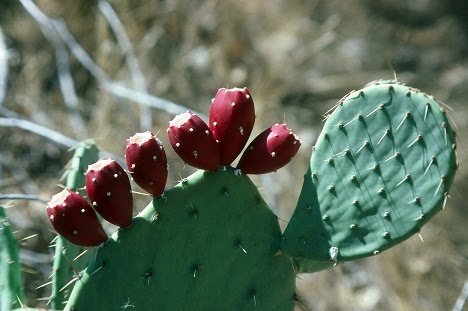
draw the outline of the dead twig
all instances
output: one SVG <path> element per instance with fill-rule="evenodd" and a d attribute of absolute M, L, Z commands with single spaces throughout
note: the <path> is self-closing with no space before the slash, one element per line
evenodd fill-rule
<path fill-rule="evenodd" d="M 77 41 L 69 31 L 66 25 L 63 21 L 52 19 L 45 15 L 35 4 L 32 0 L 19 0 L 22 5 L 41 27 L 45 27 L 50 30 L 54 31 L 60 38 L 74 56 L 81 64 L 99 83 L 103 90 L 117 97 L 123 98 L 136 103 L 143 105 L 147 107 L 164 111 L 170 114 L 178 114 L 186 112 L 189 108 L 175 103 L 171 101 L 154 96 L 144 92 L 129 88 L 113 81 L 94 61 L 84 49 Z M 197 113 L 202 117 L 204 115 Z"/>
<path fill-rule="evenodd" d="M 146 93 L 148 93 L 146 86 L 145 79 L 129 38 L 118 16 L 107 0 L 99 0 L 98 6 L 101 12 L 106 19 L 113 32 L 116 37 L 117 41 L 125 56 L 125 60 L 130 73 L 134 88 L 139 91 Z M 140 104 L 140 129 L 143 130 L 152 128 L 152 116 L 149 107 Z"/>
<path fill-rule="evenodd" d="M 42 203 L 47 204 L 47 201 L 41 198 L 36 195 L 20 194 L 0 194 L 0 201 L 5 200 L 19 200 L 34 201 Z"/>
<path fill-rule="evenodd" d="M 15 118 L 0 118 L 0 127 L 13 127 L 18 128 L 34 133 L 47 139 L 57 144 L 64 146 L 68 148 L 73 148 L 80 142 L 76 140 L 62 134 L 61 133 L 46 127 L 25 119 Z"/>
<path fill-rule="evenodd" d="M 463 287 L 452 311 L 462 311 L 467 299 L 468 299 L 468 280 L 466 280 Z"/>
<path fill-rule="evenodd" d="M 6 93 L 8 74 L 8 52 L 4 37 L 1 28 L 0 29 L 0 105 L 3 101 Z"/>

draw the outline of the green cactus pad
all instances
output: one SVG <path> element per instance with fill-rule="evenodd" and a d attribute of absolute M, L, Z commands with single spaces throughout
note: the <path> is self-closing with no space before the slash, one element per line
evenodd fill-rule
<path fill-rule="evenodd" d="M 60 235 L 55 240 L 55 251 L 53 267 L 51 306 L 58 311 L 64 308 L 72 289 L 73 279 L 76 278 L 77 274 L 86 268 L 94 256 L 96 250 L 92 248 L 88 248 L 72 244 Z M 80 192 L 80 194 L 85 195 L 84 187 L 85 183 L 85 173 L 89 165 L 97 161 L 99 153 L 94 141 L 89 140 L 81 143 L 75 151 L 66 173 L 67 177 L 66 188 Z"/>
<path fill-rule="evenodd" d="M 75 286 L 65 310 L 169 310 L 292 310 L 294 306 L 295 288 L 295 278 L 291 261 L 279 252 L 281 234 L 277 218 L 268 208 L 255 187 L 247 176 L 235 174 L 234 170 L 229 168 L 224 171 L 213 172 L 199 171 L 165 193 L 165 197 L 155 198 L 140 215 L 134 218 L 131 227 L 118 230 L 99 250 L 95 259 Z"/>
<path fill-rule="evenodd" d="M 23 296 L 21 272 L 21 267 L 18 254 L 18 245 L 11 229 L 10 223 L 7 221 L 4 209 L 1 205 L 0 208 L 0 310 L 7 311 L 21 306 L 21 302 L 24 301 Z"/>
<path fill-rule="evenodd" d="M 449 189 L 457 168 L 455 136 L 444 111 L 434 98 L 416 89 L 405 86 L 394 81 L 377 81 L 360 90 L 351 93 L 338 103 L 333 112 L 329 115 L 315 146 L 303 187 L 295 212 L 284 234 L 282 249 L 288 255 L 302 260 L 305 265 L 307 261 L 328 262 L 346 261 L 377 254 L 401 242 L 420 230 L 425 223 L 445 206 Z M 303 265 L 300 270 L 315 271 Z"/>

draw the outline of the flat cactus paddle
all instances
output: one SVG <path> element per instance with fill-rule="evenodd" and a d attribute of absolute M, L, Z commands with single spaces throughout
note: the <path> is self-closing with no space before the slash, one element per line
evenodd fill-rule
<path fill-rule="evenodd" d="M 346 261 L 377 254 L 401 242 L 420 230 L 425 223 L 445 206 L 449 190 L 457 168 L 455 136 L 444 111 L 434 98 L 418 90 L 393 81 L 378 81 L 346 96 L 328 117 L 323 130 L 316 143 L 296 209 L 284 233 L 282 250 L 295 259 L 299 272 L 311 272 L 328 267 L 339 261 Z"/>
<path fill-rule="evenodd" d="M 165 197 L 155 197 L 145 210 L 135 217 L 130 227 L 118 230 L 98 251 L 96 258 L 76 284 L 65 310 L 89 310 L 90 306 L 95 310 L 120 310 L 128 308 L 139 310 L 293 310 L 295 302 L 295 277 L 290 260 L 278 252 L 281 239 L 281 234 L 277 218 L 268 208 L 248 176 L 238 174 L 230 167 L 216 172 L 198 171 L 165 193 Z"/>

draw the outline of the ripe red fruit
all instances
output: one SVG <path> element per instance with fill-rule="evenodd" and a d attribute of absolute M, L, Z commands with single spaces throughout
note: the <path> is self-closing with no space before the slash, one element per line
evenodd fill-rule
<path fill-rule="evenodd" d="M 255 113 L 253 100 L 247 88 L 234 88 L 230 89 L 220 88 L 213 100 L 209 114 L 209 126 L 215 139 L 219 142 L 220 156 L 220 165 L 230 165 L 242 151 L 248 140 L 253 128 L 255 120 Z"/>
<path fill-rule="evenodd" d="M 86 192 L 93 206 L 102 217 L 111 223 L 121 227 L 127 227 L 131 224 L 133 205 L 133 199 L 131 191 L 131 187 L 129 179 L 122 167 L 117 162 L 111 159 L 100 160 L 89 166 L 86 176 Z"/>
<path fill-rule="evenodd" d="M 170 123 L 168 130 L 168 135 L 170 143 L 177 154 L 188 164 L 197 168 L 207 170 L 214 171 L 218 169 L 220 164 L 220 157 L 218 145 L 207 125 L 201 118 L 189 111 L 187 112 L 176 116 Z"/>
<path fill-rule="evenodd" d="M 128 169 L 133 179 L 138 185 L 149 193 L 154 196 L 158 196 L 162 194 L 164 190 L 168 175 L 167 160 L 163 145 L 159 139 L 151 132 L 146 132 L 142 133 L 137 133 L 127 140 L 126 153 L 126 161 Z"/>
<path fill-rule="evenodd" d="M 300 140 L 297 137 L 285 124 L 275 124 L 275 125 L 267 129 L 256 137 L 247 148 L 239 162 L 238 167 L 244 174 L 262 174 L 275 171 L 288 163 L 297 153 L 301 144 Z"/>
<path fill-rule="evenodd" d="M 66 189 L 51 197 L 51 201 L 48 203 L 47 210 L 48 217 L 55 230 L 61 235 L 71 242 L 75 244 L 88 247 L 100 245 L 107 240 L 107 236 L 94 211 L 89 203 L 79 193 Z"/>

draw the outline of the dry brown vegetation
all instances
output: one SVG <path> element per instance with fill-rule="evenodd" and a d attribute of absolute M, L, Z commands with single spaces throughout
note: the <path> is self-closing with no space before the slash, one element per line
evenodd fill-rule
<path fill-rule="evenodd" d="M 8 75 L 5 83 L 0 84 L 0 194 L 20 193 L 36 195 L 46 201 L 59 189 L 57 185 L 71 154 L 64 146 L 16 126 L 8 127 L 7 119 L 22 118 L 52 129 L 74 139 L 94 138 L 103 150 L 119 156 L 123 154 L 125 139 L 140 129 L 152 129 L 167 144 L 165 129 L 173 114 L 159 109 L 145 108 L 136 102 L 149 100 L 126 90 L 116 97 L 115 83 L 137 91 L 173 101 L 194 110 L 206 112 L 211 98 L 219 87 L 248 86 L 256 102 L 257 116 L 256 132 L 275 121 L 284 120 L 302 137 L 303 146 L 292 164 L 274 174 L 255 179 L 284 226 L 292 213 L 313 143 L 321 126 L 322 114 L 346 93 L 378 78 L 393 78 L 394 72 L 401 81 L 424 90 L 452 107 L 451 116 L 458 127 L 460 168 L 447 209 L 422 229 L 423 244 L 418 236 L 376 257 L 344 264 L 330 270 L 311 275 L 300 275 L 297 282 L 301 303 L 297 310 L 452 310 L 468 275 L 468 227 L 467 223 L 468 155 L 468 42 L 467 19 L 462 16 L 468 9 L 463 1 L 307 0 L 250 1 L 246 0 L 147 0 L 110 2 L 129 38 L 136 59 L 128 58 L 128 48 L 122 40 L 121 30 L 116 32 L 106 2 L 69 0 L 36 0 L 36 5 L 48 16 L 63 22 L 51 28 L 32 17 L 19 1 L 1 0 L 0 5 L 0 24 L 7 50 L 0 47 L 0 62 L 7 57 Z M 52 254 L 47 245 L 53 237 L 42 203 L 20 200 L 10 201 L 8 212 L 19 239 L 37 234 L 23 242 L 22 258 L 28 299 L 25 303 L 31 306 L 43 306 L 46 302 L 36 299 L 49 295 L 50 287 L 35 289 L 47 281 Z M 90 72 L 64 42 L 64 24 L 95 63 L 94 72 Z M 192 172 L 167 148 L 171 166 L 170 186 Z M 140 198 L 140 206 L 144 206 L 145 198 Z"/>

